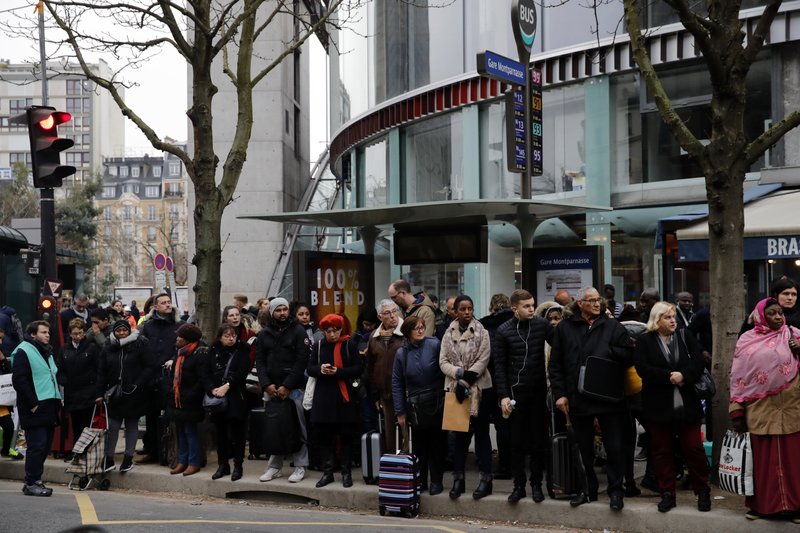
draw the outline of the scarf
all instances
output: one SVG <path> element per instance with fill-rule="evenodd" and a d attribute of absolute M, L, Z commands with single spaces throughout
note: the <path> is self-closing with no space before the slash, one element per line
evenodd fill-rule
<path fill-rule="evenodd" d="M 767 324 L 764 312 L 768 299 L 764 299 L 757 304 L 754 312 L 755 328 L 742 334 L 736 345 L 730 376 L 731 402 L 744 403 L 779 393 L 788 387 L 798 373 L 798 362 L 791 352 L 788 343 L 792 336 L 800 332 L 784 323 L 779 329 L 773 330 Z"/>
<path fill-rule="evenodd" d="M 464 330 L 456 319 L 451 323 L 442 340 L 440 357 L 448 361 L 454 366 L 462 368 L 466 370 L 473 367 L 480 357 L 480 348 L 483 337 L 486 332 L 481 323 L 473 319 Z M 470 417 L 477 417 L 482 395 L 482 391 L 477 383 L 470 385 Z M 448 377 L 448 388 L 452 389 L 454 385 Z M 530 321 L 525 321 L 526 325 L 530 329 Z M 461 382 L 466 385 L 466 382 Z"/>
<path fill-rule="evenodd" d="M 182 407 L 180 399 L 180 388 L 182 376 L 182 369 L 183 363 L 186 357 L 192 354 L 199 344 L 199 342 L 193 342 L 186 345 L 178 350 L 173 377 L 173 390 L 175 407 L 181 409 Z"/>
<path fill-rule="evenodd" d="M 346 335 L 342 335 L 334 346 L 333 357 L 335 367 L 339 369 L 344 367 L 342 356 L 342 346 L 351 338 Z M 338 379 L 338 384 L 343 401 L 346 405 L 350 400 L 347 385 L 344 379 Z"/>

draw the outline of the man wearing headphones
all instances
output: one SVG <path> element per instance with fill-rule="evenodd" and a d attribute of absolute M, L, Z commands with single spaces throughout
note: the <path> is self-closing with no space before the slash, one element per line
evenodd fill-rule
<path fill-rule="evenodd" d="M 531 454 L 531 470 L 530 481 L 533 499 L 537 504 L 545 499 L 542 484 L 547 458 L 547 408 L 546 404 L 547 388 L 545 361 L 545 341 L 551 341 L 552 329 L 546 319 L 535 316 L 535 302 L 531 293 L 523 289 L 518 289 L 511 294 L 510 301 L 513 317 L 499 326 L 492 340 L 492 352 L 495 373 L 493 377 L 503 415 L 509 419 L 511 448 L 511 469 L 515 487 L 507 500 L 511 503 L 516 503 L 526 496 L 525 456 Z"/>

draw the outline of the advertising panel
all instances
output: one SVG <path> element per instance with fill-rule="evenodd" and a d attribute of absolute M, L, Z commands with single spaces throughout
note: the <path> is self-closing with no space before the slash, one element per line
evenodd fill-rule
<path fill-rule="evenodd" d="M 374 260 L 373 255 L 302 251 L 298 251 L 293 254 L 294 276 L 294 298 L 309 305 L 313 322 L 318 323 L 321 318 L 330 313 L 335 313 L 345 315 L 354 330 L 359 313 L 365 309 L 374 306 Z"/>
<path fill-rule="evenodd" d="M 572 297 L 575 297 L 579 289 L 593 286 L 602 292 L 602 248 L 597 246 L 542 248 L 523 250 L 528 257 L 524 264 L 532 270 L 525 277 L 530 285 L 523 287 L 534 293 L 537 303 L 553 300 L 556 291 L 563 289 L 568 291 Z"/>

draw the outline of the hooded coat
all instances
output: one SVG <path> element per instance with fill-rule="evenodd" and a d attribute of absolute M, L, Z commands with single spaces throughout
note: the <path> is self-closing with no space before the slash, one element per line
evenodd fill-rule
<path fill-rule="evenodd" d="M 119 339 L 112 333 L 102 351 L 98 367 L 98 375 L 96 393 L 96 397 L 101 397 L 114 385 L 121 384 L 122 390 L 122 397 L 108 406 L 108 416 L 116 419 L 138 417 L 145 414 L 148 393 L 146 385 L 151 381 L 151 377 L 155 370 L 153 359 L 150 353 L 148 339 L 135 329 L 127 338 Z"/>

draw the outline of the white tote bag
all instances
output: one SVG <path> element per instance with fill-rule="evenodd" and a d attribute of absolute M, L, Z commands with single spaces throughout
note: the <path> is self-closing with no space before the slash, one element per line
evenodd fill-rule
<path fill-rule="evenodd" d="M 739 495 L 750 496 L 754 495 L 753 466 L 753 461 L 750 432 L 741 434 L 729 429 L 723 439 L 720 455 L 719 472 L 719 484 L 721 489 Z"/>
<path fill-rule="evenodd" d="M 17 395 L 12 383 L 12 374 L 6 374 L 0 375 L 0 405 L 5 406 L 15 406 L 16 404 Z"/>

